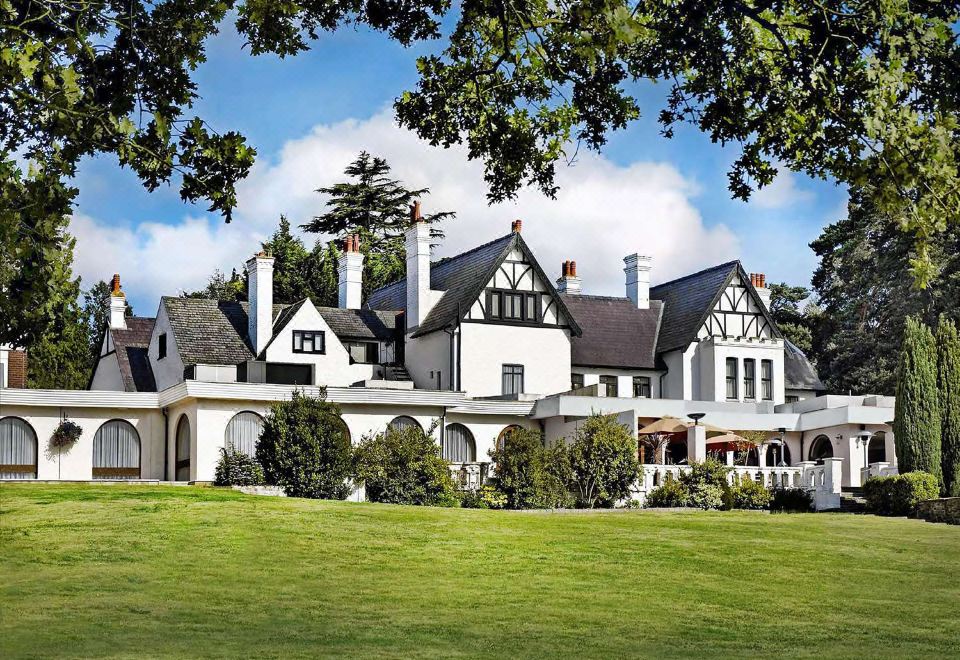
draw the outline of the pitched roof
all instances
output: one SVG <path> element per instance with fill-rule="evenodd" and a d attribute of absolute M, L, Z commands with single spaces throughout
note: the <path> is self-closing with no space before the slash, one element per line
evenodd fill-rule
<path fill-rule="evenodd" d="M 802 350 L 788 340 L 784 340 L 784 358 L 785 388 L 802 390 L 825 391 L 826 387 L 820 379 L 814 367 Z"/>
<path fill-rule="evenodd" d="M 760 299 L 741 264 L 737 259 L 659 285 L 650 289 L 650 299 L 663 301 L 664 309 L 657 351 L 661 353 L 678 349 L 682 350 L 695 341 L 700 328 L 716 305 L 723 292 L 734 276 L 739 274 L 741 280 L 759 303 Z M 763 314 L 778 337 L 779 332 L 765 305 L 759 304 Z"/>
<path fill-rule="evenodd" d="M 573 365 L 622 368 L 647 369 L 656 369 L 656 353 L 657 335 L 663 307 L 659 301 L 651 301 L 650 309 L 640 309 L 628 298 L 580 295 L 563 295 L 562 298 L 582 329 L 582 336 L 571 338 L 571 361 Z"/>
<path fill-rule="evenodd" d="M 173 329 L 177 349 L 184 364 L 236 364 L 254 358 L 248 335 L 248 302 L 228 302 L 205 299 L 164 297 L 162 301 Z M 385 312 L 318 307 L 318 311 L 338 338 L 392 340 L 398 312 Z M 273 336 L 278 335 L 308 299 L 289 305 L 273 305 Z"/>
<path fill-rule="evenodd" d="M 136 317 L 125 318 L 126 328 L 121 329 L 117 328 L 108 330 L 114 347 L 125 391 L 130 392 L 151 392 L 156 391 L 156 384 L 148 356 L 148 350 L 156 318 Z"/>
<path fill-rule="evenodd" d="M 512 233 L 455 256 L 443 259 L 431 264 L 430 289 L 445 292 L 412 336 L 417 337 L 442 329 L 466 314 L 508 254 L 515 248 L 521 250 L 533 268 L 535 273 L 545 284 L 557 299 L 560 309 L 570 321 L 572 333 L 578 335 L 581 330 L 518 232 Z M 406 283 L 405 279 L 374 291 L 368 298 L 367 307 L 373 310 L 402 310 L 406 308 Z"/>

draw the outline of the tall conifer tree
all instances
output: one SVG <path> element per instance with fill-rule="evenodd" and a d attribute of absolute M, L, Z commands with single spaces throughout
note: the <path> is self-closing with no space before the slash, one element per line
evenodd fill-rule
<path fill-rule="evenodd" d="M 942 480 L 940 440 L 941 430 L 939 396 L 937 388 L 937 352 L 935 339 L 929 327 L 913 317 L 908 316 L 898 369 L 895 420 L 895 436 L 900 472 L 920 471 L 932 473 Z"/>
<path fill-rule="evenodd" d="M 948 496 L 960 496 L 960 335 L 954 322 L 942 316 L 938 326 L 937 338 L 938 350 L 938 381 L 941 398 L 941 414 L 942 422 L 941 449 L 942 453 L 941 462 L 943 477 L 943 491 Z"/>

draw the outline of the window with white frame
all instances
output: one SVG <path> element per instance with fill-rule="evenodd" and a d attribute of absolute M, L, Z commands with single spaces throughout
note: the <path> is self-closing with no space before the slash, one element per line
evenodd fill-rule
<path fill-rule="evenodd" d="M 763 400 L 773 400 L 773 364 L 772 360 L 762 360 L 761 365 L 761 374 L 762 396 Z"/>
<path fill-rule="evenodd" d="M 324 331 L 302 331 L 294 330 L 292 334 L 293 336 L 293 345 L 292 349 L 294 353 L 325 354 L 325 335 Z"/>
<path fill-rule="evenodd" d="M 647 376 L 635 376 L 633 379 L 633 393 L 634 397 L 643 398 L 651 398 L 651 379 Z"/>
<path fill-rule="evenodd" d="M 731 357 L 726 359 L 726 399 L 738 399 L 738 362 L 736 358 Z"/>
<path fill-rule="evenodd" d="M 756 368 L 755 359 L 744 359 L 744 398 L 749 399 L 756 399 Z"/>

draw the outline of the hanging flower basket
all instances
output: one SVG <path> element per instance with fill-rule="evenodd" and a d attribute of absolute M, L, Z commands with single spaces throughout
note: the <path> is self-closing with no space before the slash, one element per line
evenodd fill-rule
<path fill-rule="evenodd" d="M 82 428 L 77 423 L 70 420 L 63 420 L 58 426 L 53 433 L 50 440 L 51 446 L 58 449 L 62 449 L 73 445 L 79 438 L 82 432 Z"/>

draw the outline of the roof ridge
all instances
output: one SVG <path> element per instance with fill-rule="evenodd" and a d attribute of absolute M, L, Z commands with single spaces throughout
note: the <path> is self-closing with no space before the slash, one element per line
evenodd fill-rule
<path fill-rule="evenodd" d="M 739 259 L 736 259 L 697 271 L 672 280 L 667 281 L 652 287 L 651 290 L 681 282 L 688 279 L 702 275 L 711 271 L 719 270 L 725 268 L 730 268 L 737 264 L 741 264 Z"/>

